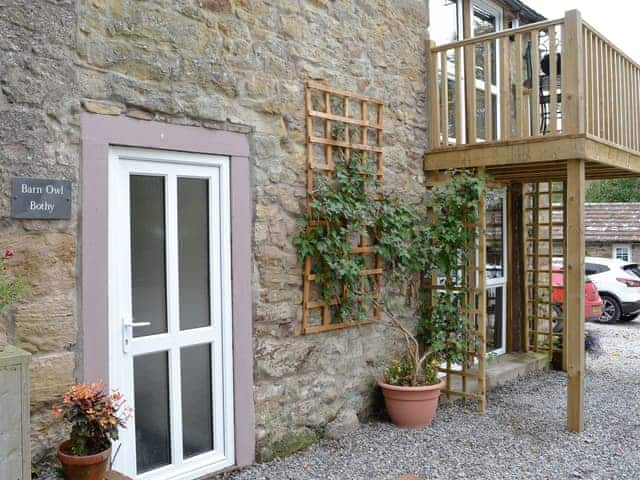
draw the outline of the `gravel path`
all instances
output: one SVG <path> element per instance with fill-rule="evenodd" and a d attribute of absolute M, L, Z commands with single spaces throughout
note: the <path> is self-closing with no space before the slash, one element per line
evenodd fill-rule
<path fill-rule="evenodd" d="M 490 392 L 488 396 L 488 411 L 482 415 L 461 404 L 442 406 L 431 428 L 418 431 L 399 430 L 386 423 L 370 423 L 339 441 L 326 441 L 285 459 L 254 466 L 222 476 L 223 480 L 244 480 L 365 479 L 370 480 L 397 479 L 404 474 L 412 474 L 426 480 L 441 479 L 640 479 L 640 318 L 628 324 L 606 325 L 588 324 L 586 329 L 600 333 L 603 350 L 602 356 L 588 358 L 588 373 L 586 377 L 585 433 L 571 434 L 565 431 L 566 382 L 564 373 L 550 372 L 538 374 Z"/>

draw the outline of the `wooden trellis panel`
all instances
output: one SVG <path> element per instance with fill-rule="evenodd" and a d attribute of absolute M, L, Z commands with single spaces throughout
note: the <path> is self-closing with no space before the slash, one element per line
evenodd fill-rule
<path fill-rule="evenodd" d="M 566 191 L 564 182 L 553 182 L 525 183 L 523 203 L 525 268 L 526 322 L 526 347 L 528 351 L 548 352 L 550 357 L 559 356 L 564 369 L 564 314 L 559 289 L 564 287 L 559 283 L 563 280 L 566 251 L 565 218 Z"/>
<path fill-rule="evenodd" d="M 307 210 L 311 214 L 311 196 L 314 189 L 314 177 L 319 174 L 334 177 L 336 156 L 341 153 L 348 160 L 354 152 L 358 152 L 367 159 L 375 163 L 375 172 L 378 188 L 381 187 L 383 175 L 383 101 L 378 99 L 330 87 L 321 83 L 310 81 L 305 84 L 306 138 Z M 336 322 L 332 315 L 332 307 L 338 304 L 337 300 L 331 305 L 326 305 L 319 296 L 314 284 L 316 279 L 312 272 L 313 258 L 306 258 L 304 265 L 304 277 L 302 330 L 303 334 L 327 331 L 348 327 L 379 320 L 381 311 L 378 305 L 371 306 L 370 318 L 363 321 L 359 320 Z M 380 299 L 382 265 L 381 259 L 374 252 L 369 239 L 361 236 L 357 246 L 353 247 L 352 254 L 367 256 L 366 262 L 371 267 L 364 270 L 362 284 L 364 290 L 368 277 L 373 279 L 372 299 Z"/>
<path fill-rule="evenodd" d="M 448 363 L 439 369 L 445 374 L 445 388 L 441 391 L 449 397 L 460 397 L 477 401 L 478 409 L 483 412 L 486 408 L 486 364 L 487 360 L 486 347 L 487 317 L 486 247 L 486 201 L 483 193 L 479 207 L 479 220 L 478 225 L 469 225 L 469 228 L 478 228 L 478 239 L 475 257 L 468 264 L 460 266 L 459 274 L 469 287 L 462 289 L 456 285 L 456 279 L 441 279 L 437 274 L 433 273 L 430 289 L 432 297 L 436 291 L 454 293 L 463 290 L 464 300 L 464 306 L 459 313 L 467 318 L 467 347 L 464 361 L 460 366 Z"/>

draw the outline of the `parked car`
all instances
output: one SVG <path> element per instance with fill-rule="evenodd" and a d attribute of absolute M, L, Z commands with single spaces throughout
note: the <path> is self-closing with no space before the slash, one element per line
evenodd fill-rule
<path fill-rule="evenodd" d="M 603 301 L 595 284 L 586 276 L 584 287 L 585 290 L 584 301 L 585 320 L 598 320 L 601 316 L 603 312 Z M 552 283 L 553 287 L 552 294 L 552 301 L 554 304 L 554 313 L 559 316 L 564 299 L 564 276 L 559 265 L 554 265 L 552 275 Z"/>
<path fill-rule="evenodd" d="M 599 320 L 608 323 L 615 323 L 621 321 L 630 321 L 640 313 L 640 268 L 638 264 L 615 259 L 592 257 L 585 257 L 585 272 L 596 286 L 603 301 L 603 310 Z"/>

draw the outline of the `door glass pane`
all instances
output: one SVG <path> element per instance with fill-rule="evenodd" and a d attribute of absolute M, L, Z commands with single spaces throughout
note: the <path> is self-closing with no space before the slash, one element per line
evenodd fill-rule
<path fill-rule="evenodd" d="M 137 472 L 142 473 L 171 463 L 169 407 L 168 353 L 164 351 L 134 357 L 134 379 L 135 425 Z"/>
<path fill-rule="evenodd" d="M 504 277 L 504 238 L 503 233 L 504 225 L 503 196 L 502 192 L 494 191 L 487 191 L 486 202 L 486 270 L 488 279 L 500 278 Z"/>
<path fill-rule="evenodd" d="M 487 351 L 497 350 L 503 348 L 502 334 L 504 326 L 503 323 L 503 286 L 491 288 L 487 288 Z"/>
<path fill-rule="evenodd" d="M 210 290 L 209 267 L 209 187 L 207 179 L 185 178 L 178 178 L 178 225 L 179 247 L 179 282 L 180 328 L 183 330 L 201 327 L 210 325 Z"/>
<path fill-rule="evenodd" d="M 476 89 L 476 112 L 477 138 L 480 139 L 488 140 L 486 137 L 486 127 L 485 120 L 487 111 L 486 104 L 485 95 L 485 91 L 480 89 Z"/>
<path fill-rule="evenodd" d="M 181 353 L 182 410 L 183 432 L 183 450 L 185 458 L 193 456 L 213 449 L 212 386 L 211 353 L 211 344 L 204 344 L 190 347 L 182 348 Z"/>
<path fill-rule="evenodd" d="M 131 231 L 132 313 L 135 322 L 149 322 L 150 326 L 133 328 L 134 337 L 163 333 L 167 331 L 166 291 L 165 226 L 165 178 L 160 176 L 130 175 L 130 227 Z"/>

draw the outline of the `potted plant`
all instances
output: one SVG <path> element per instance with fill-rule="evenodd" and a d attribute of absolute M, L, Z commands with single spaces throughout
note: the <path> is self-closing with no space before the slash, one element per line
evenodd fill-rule
<path fill-rule="evenodd" d="M 79 384 L 71 387 L 63 396 L 62 403 L 53 405 L 53 415 L 63 418 L 71 424 L 70 438 L 59 445 L 56 455 L 62 466 L 66 480 L 103 480 L 106 474 L 111 452 L 111 442 L 118 439 L 118 429 L 124 427 L 131 413 L 131 409 L 126 406 L 126 401 L 117 390 L 109 394 L 105 392 L 103 381 L 87 384 Z"/>
<path fill-rule="evenodd" d="M 384 309 L 391 326 L 400 331 L 406 342 L 405 352 L 390 362 L 378 384 L 382 390 L 388 413 L 393 423 L 400 427 L 421 428 L 430 425 L 435 414 L 441 390 L 444 384 L 438 374 L 440 365 L 445 362 L 455 364 L 464 362 L 469 341 L 470 320 L 462 313 L 466 304 L 470 286 L 463 267 L 474 259 L 478 229 L 469 226 L 477 225 L 481 198 L 484 188 L 484 178 L 467 171 L 451 172 L 449 180 L 432 188 L 425 203 L 418 207 L 396 199 L 385 199 L 380 206 L 382 210 L 377 222 L 377 251 L 385 262 L 389 265 L 387 279 L 414 286 L 413 291 L 417 291 L 417 320 L 415 329 L 409 329 L 395 314 L 395 308 L 387 304 Z M 442 288 L 432 289 L 434 276 Z"/>

